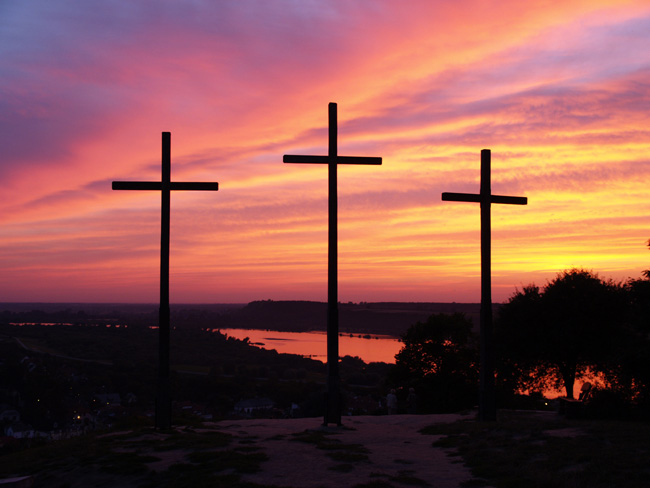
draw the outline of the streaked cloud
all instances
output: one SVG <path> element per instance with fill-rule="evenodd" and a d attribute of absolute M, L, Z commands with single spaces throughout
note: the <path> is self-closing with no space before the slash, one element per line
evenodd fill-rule
<path fill-rule="evenodd" d="M 177 180 L 220 181 L 220 192 L 172 195 L 172 301 L 246 301 L 263 298 L 326 299 L 327 184 L 325 167 L 281 164 L 283 153 L 325 154 L 327 150 L 327 102 L 339 102 L 339 154 L 383 156 L 382 167 L 339 167 L 340 300 L 385 300 L 478 301 L 479 218 L 477 205 L 440 202 L 441 191 L 479 191 L 479 149 L 493 149 L 493 193 L 528 195 L 528 207 L 495 206 L 493 213 L 494 297 L 499 301 L 530 280 L 542 283 L 567 266 L 582 266 L 622 280 L 647 268 L 647 182 L 650 175 L 650 85 L 650 8 L 645 1 L 604 1 L 532 2 L 348 1 L 131 2 L 114 0 L 87 7 L 75 2 L 4 2 L 0 8 L 0 177 L 4 183 L 0 207 L 0 289 L 4 301 L 156 301 L 160 197 L 154 192 L 112 192 L 110 180 L 160 179 L 160 131 L 172 131 L 172 177 Z"/>

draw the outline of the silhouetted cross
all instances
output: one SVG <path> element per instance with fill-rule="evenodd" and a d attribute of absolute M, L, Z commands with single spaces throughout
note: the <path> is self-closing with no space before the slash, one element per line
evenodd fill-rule
<path fill-rule="evenodd" d="M 327 320 L 327 371 L 328 371 L 326 408 L 324 418 L 324 424 L 332 423 L 341 424 L 340 383 L 338 364 L 339 358 L 338 336 L 339 324 L 337 272 L 337 164 L 353 164 L 382 165 L 382 157 L 354 157 L 338 156 L 337 141 L 337 103 L 328 103 L 328 121 L 329 143 L 327 156 L 293 155 L 283 155 L 283 163 L 301 163 L 328 164 L 329 213 L 328 224 L 328 297 Z"/>
<path fill-rule="evenodd" d="M 160 283 L 159 334 L 159 364 L 155 424 L 158 429 L 171 429 L 171 393 L 169 372 L 170 368 L 170 317 L 169 294 L 169 258 L 170 236 L 170 191 L 178 190 L 218 191 L 218 182 L 171 182 L 170 132 L 162 132 L 162 177 L 160 182 L 140 181 L 113 181 L 112 190 L 156 190 L 161 191 L 161 226 Z"/>
<path fill-rule="evenodd" d="M 442 201 L 480 202 L 481 214 L 481 297 L 480 330 L 481 339 L 480 352 L 479 420 L 496 421 L 496 413 L 494 377 L 494 366 L 492 336 L 491 264 L 491 203 L 504 204 L 527 205 L 527 197 L 519 197 L 491 195 L 491 151 L 485 148 L 481 153 L 481 181 L 479 194 L 455 193 L 442 193 Z"/>

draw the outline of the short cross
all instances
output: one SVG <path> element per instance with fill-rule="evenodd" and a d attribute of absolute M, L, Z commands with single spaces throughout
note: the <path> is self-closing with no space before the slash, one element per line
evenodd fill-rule
<path fill-rule="evenodd" d="M 481 153 L 481 181 L 479 194 L 455 193 L 442 193 L 442 201 L 480 202 L 481 214 L 481 297 L 480 330 L 481 341 L 480 352 L 479 420 L 490 421 L 496 420 L 496 413 L 494 375 L 494 364 L 492 336 L 491 264 L 491 203 L 522 205 L 527 205 L 527 197 L 491 195 L 491 151 L 485 148 Z"/>
<path fill-rule="evenodd" d="M 341 425 L 340 381 L 338 366 L 339 356 L 338 337 L 339 323 L 337 274 L 337 164 L 353 164 L 382 165 L 382 157 L 353 157 L 339 156 L 337 146 L 337 103 L 329 103 L 328 110 L 329 149 L 327 156 L 293 155 L 283 155 L 283 163 L 305 163 L 328 164 L 329 215 L 328 220 L 328 297 L 327 320 L 327 394 L 324 424 L 333 423 Z"/>
<path fill-rule="evenodd" d="M 218 182 L 171 182 L 170 132 L 162 132 L 162 177 L 160 182 L 138 181 L 113 181 L 112 190 L 156 190 L 161 191 L 161 228 L 160 283 L 159 334 L 159 362 L 155 424 L 158 429 L 171 429 L 171 423 L 170 353 L 170 317 L 169 294 L 169 257 L 170 235 L 170 191 L 178 190 L 218 191 Z"/>

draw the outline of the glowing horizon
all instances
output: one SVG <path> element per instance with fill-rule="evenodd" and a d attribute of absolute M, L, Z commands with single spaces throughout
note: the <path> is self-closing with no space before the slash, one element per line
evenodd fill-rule
<path fill-rule="evenodd" d="M 43 2 L 7 2 L 0 7 L 0 73 L 0 131 L 2 194 L 0 201 L 0 302 L 158 302 L 160 198 L 156 192 L 112 192 L 112 180 L 158 180 L 160 176 L 160 133 L 172 132 L 172 181 L 218 181 L 221 189 L 213 194 L 173 193 L 171 216 L 171 303 L 244 303 L 258 299 L 326 301 L 327 231 L 327 169 L 282 164 L 282 154 L 327 154 L 327 102 L 339 103 L 339 155 L 382 156 L 381 167 L 339 167 L 339 299 L 343 301 L 479 302 L 480 298 L 479 206 L 441 201 L 441 192 L 478 192 L 480 149 L 492 149 L 492 193 L 528 196 L 527 207 L 494 206 L 492 213 L 493 301 L 500 302 L 531 281 L 541 285 L 566 268 L 582 267 L 617 280 L 639 277 L 648 266 L 650 229 L 646 183 L 650 174 L 650 7 L 645 0 L 566 1 L 550 6 L 546 1 L 486 3 L 478 0 L 415 2 L 253 2 L 134 3 L 116 0 L 97 6 Z"/>

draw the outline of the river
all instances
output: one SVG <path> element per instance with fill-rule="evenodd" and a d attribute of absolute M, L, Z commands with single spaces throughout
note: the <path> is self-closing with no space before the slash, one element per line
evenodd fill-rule
<path fill-rule="evenodd" d="M 326 362 L 327 349 L 325 332 L 285 332 L 251 329 L 220 329 L 220 332 L 234 338 L 241 339 L 248 338 L 251 343 L 260 347 L 282 353 L 297 354 Z M 347 334 L 341 334 L 339 338 L 339 355 L 342 357 L 347 355 L 360 357 L 365 363 L 378 362 L 395 363 L 395 356 L 402 346 L 398 339 L 388 336 L 374 336 L 370 338 Z"/>
<path fill-rule="evenodd" d="M 241 340 L 248 338 L 251 344 L 282 353 L 296 354 L 326 362 L 326 332 L 285 332 L 251 329 L 217 329 L 222 333 Z M 339 352 L 341 357 L 348 355 L 360 357 L 365 363 L 376 362 L 395 363 L 395 356 L 404 345 L 392 336 L 372 336 L 372 338 L 365 338 L 358 335 L 342 334 L 339 338 Z M 547 389 L 543 393 L 546 398 L 554 398 L 565 395 L 564 390 Z M 577 380 L 574 389 L 574 394 L 577 399 L 583 381 Z M 589 378 L 593 382 L 598 383 L 597 379 Z"/>

